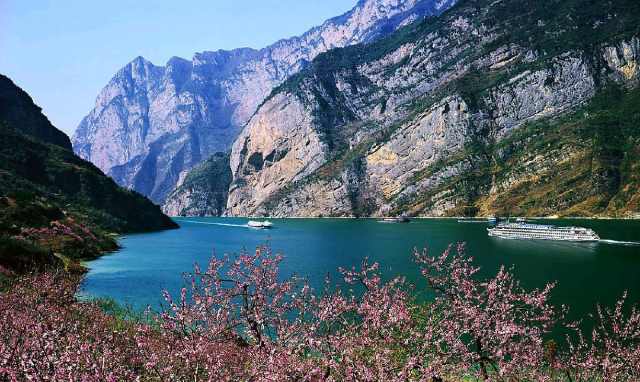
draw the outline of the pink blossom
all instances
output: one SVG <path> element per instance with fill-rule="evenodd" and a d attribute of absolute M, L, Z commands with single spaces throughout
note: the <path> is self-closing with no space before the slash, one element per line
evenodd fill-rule
<path fill-rule="evenodd" d="M 51 272 L 20 278 L 10 290 L 0 295 L 0 380 L 119 381 L 123 380 L 220 381 L 254 380 L 259 381 L 436 381 L 469 379 L 550 381 L 581 380 L 628 381 L 640 379 L 640 314 L 637 307 L 628 307 L 626 294 L 613 308 L 598 308 L 591 334 L 583 334 L 578 323 L 564 323 L 564 307 L 557 309 L 548 302 L 554 284 L 532 291 L 525 290 L 511 272 L 503 268 L 494 276 L 483 280 L 461 244 L 434 258 L 425 251 L 414 253 L 434 299 L 422 304 L 413 299 L 414 288 L 401 277 L 384 282 L 379 272 L 380 266 L 365 259 L 360 266 L 341 270 L 339 284 L 327 279 L 322 291 L 314 291 L 305 280 L 294 277 L 282 279 L 278 273 L 282 258 L 265 247 L 233 257 L 212 258 L 205 271 L 196 265 L 177 297 L 165 291 L 166 308 L 156 313 L 148 309 L 144 319 L 125 320 L 104 314 L 96 304 L 75 299 L 79 278 L 62 273 Z M 569 329 L 572 333 L 564 343 L 544 343 L 553 328 Z M 56 224 L 53 229 L 66 229 Z"/>

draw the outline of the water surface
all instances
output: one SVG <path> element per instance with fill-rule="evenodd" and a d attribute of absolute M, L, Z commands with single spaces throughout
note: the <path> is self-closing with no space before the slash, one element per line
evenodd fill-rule
<path fill-rule="evenodd" d="M 84 284 L 84 293 L 93 296 L 106 296 L 135 307 L 156 306 L 161 302 L 161 290 L 177 291 L 183 284 L 182 273 L 192 271 L 194 263 L 205 265 L 212 256 L 238 252 L 244 248 L 252 251 L 256 246 L 269 242 L 274 251 L 284 254 L 283 274 L 297 274 L 308 278 L 313 285 L 319 286 L 327 274 L 335 275 L 336 269 L 360 264 L 365 256 L 380 263 L 386 277 L 404 275 L 421 286 L 419 271 L 412 259 L 412 249 L 428 247 L 433 255 L 438 254 L 451 243 L 462 241 L 467 242 L 467 251 L 481 267 L 484 275 L 494 274 L 502 265 L 512 267 L 526 288 L 542 288 L 547 282 L 558 281 L 553 297 L 554 303 L 570 305 L 573 317 L 594 311 L 596 302 L 611 304 L 627 290 L 632 301 L 640 302 L 640 246 L 632 243 L 640 241 L 640 221 L 596 220 L 553 220 L 555 225 L 577 225 L 592 228 L 603 238 L 612 241 L 586 244 L 536 241 L 509 240 L 487 237 L 486 224 L 460 223 L 453 219 L 419 219 L 407 224 L 380 223 L 373 219 L 273 219 L 275 229 L 259 230 L 244 227 L 248 219 L 232 218 L 178 218 L 181 229 L 154 233 L 131 235 L 121 238 L 121 251 L 88 263 L 90 270 Z"/>

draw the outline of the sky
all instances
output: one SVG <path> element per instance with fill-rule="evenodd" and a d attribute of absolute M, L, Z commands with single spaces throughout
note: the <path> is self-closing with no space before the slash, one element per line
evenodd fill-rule
<path fill-rule="evenodd" d="M 143 56 L 157 65 L 164 65 L 173 55 L 189 59 L 197 52 L 244 47 L 262 48 L 280 39 L 300 34 L 329 18 L 345 13 L 356 4 L 357 0 L 129 0 L 0 0 L 0 73 L 6 75 L 31 95 L 56 127 L 71 135 L 81 120 L 93 107 L 96 96 L 118 70 L 137 56 Z"/>

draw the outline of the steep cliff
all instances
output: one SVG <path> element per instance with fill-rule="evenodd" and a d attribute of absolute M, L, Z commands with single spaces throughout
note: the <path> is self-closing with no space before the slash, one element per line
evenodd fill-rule
<path fill-rule="evenodd" d="M 184 180 L 168 197 L 162 208 L 163 212 L 170 216 L 219 216 L 225 212 L 229 186 L 233 177 L 229 164 L 229 154 L 217 153 L 191 170 Z"/>
<path fill-rule="evenodd" d="M 300 36 L 278 42 L 261 50 L 245 49 L 199 53 L 190 61 L 174 57 L 163 67 L 154 65 L 140 56 L 117 73 L 97 98 L 95 107 L 81 122 L 73 139 L 75 152 L 96 165 L 122 185 L 139 191 L 161 204 L 189 169 L 215 153 L 227 151 L 242 127 L 273 88 L 298 71 L 319 54 L 333 48 L 372 41 L 418 19 L 438 14 L 453 4 L 456 0 L 360 0 L 350 12 L 330 20 Z"/>
<path fill-rule="evenodd" d="M 117 246 L 111 234 L 117 233 L 175 228 L 175 224 L 144 196 L 121 188 L 92 164 L 76 156 L 70 149 L 66 135 L 53 127 L 27 94 L 5 77 L 0 75 L 0 91 L 2 103 L 0 107 L 0 274 L 7 269 L 11 271 L 30 271 L 40 266 L 57 264 L 61 262 L 60 257 L 73 260 L 92 258 L 107 250 L 114 250 Z"/>
<path fill-rule="evenodd" d="M 307 68 L 276 89 L 248 123 L 233 146 L 230 160 L 233 177 L 226 212 L 232 215 L 322 216 L 384 215 L 404 213 L 421 216 L 510 214 L 627 216 L 638 213 L 636 178 L 638 141 L 637 129 L 619 129 L 619 151 L 612 150 L 601 136 L 606 132 L 594 118 L 606 115 L 606 126 L 623 126 L 638 118 L 638 110 L 628 106 L 624 114 L 615 112 L 620 104 L 633 105 L 639 78 L 640 42 L 640 3 L 628 0 L 593 2 L 582 0 L 560 1 L 464 0 L 436 19 L 412 25 L 374 44 L 337 49 L 318 56 Z"/>

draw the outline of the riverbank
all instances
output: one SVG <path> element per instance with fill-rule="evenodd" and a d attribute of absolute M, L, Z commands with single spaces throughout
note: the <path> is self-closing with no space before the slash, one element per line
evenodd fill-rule
<path fill-rule="evenodd" d="M 30 96 L 8 78 L 0 74 L 0 169 L 0 271 L 6 274 L 22 274 L 50 268 L 60 268 L 81 271 L 80 262 L 97 258 L 106 252 L 115 250 L 119 247 L 113 233 L 144 232 L 178 227 L 159 208 L 141 194 L 120 187 L 95 166 L 74 154 L 69 137 L 53 126 Z"/>

